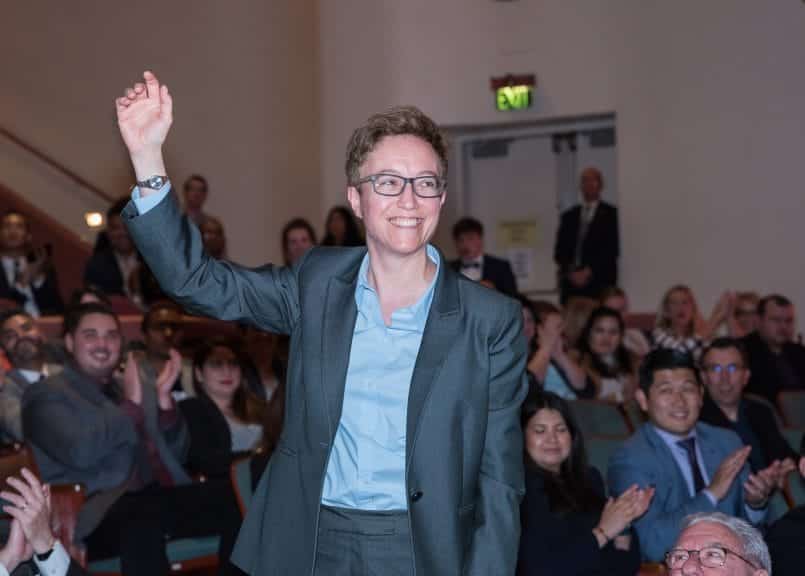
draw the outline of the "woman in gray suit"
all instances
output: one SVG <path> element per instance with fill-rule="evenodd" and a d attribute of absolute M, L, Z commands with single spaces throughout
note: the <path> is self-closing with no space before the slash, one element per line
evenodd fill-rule
<path fill-rule="evenodd" d="M 173 102 L 167 88 L 149 72 L 117 102 L 118 123 L 139 180 L 123 216 L 139 249 L 167 294 L 195 312 L 248 323 L 268 331 L 290 334 L 285 426 L 275 452 L 259 484 L 232 559 L 249 574 L 393 575 L 512 574 L 516 566 L 520 500 L 524 490 L 518 410 L 527 388 L 524 370 L 526 352 L 519 303 L 457 276 L 430 242 L 446 197 L 447 146 L 435 122 L 414 107 L 401 107 L 373 116 L 353 134 L 347 150 L 347 201 L 366 229 L 366 247 L 312 249 L 291 268 L 265 266 L 252 270 L 205 256 L 197 229 L 181 216 L 165 170 L 161 149 L 171 123 Z"/>

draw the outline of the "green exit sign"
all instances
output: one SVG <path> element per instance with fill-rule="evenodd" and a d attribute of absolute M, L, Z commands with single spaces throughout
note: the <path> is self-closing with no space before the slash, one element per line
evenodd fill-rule
<path fill-rule="evenodd" d="M 496 90 L 496 107 L 498 111 L 521 110 L 531 107 L 532 103 L 532 99 L 533 87 L 525 85 L 518 85 L 516 86 L 504 86 Z"/>
<path fill-rule="evenodd" d="M 536 76 L 532 74 L 528 75 L 514 75 L 510 74 L 502 77 L 491 78 L 490 85 L 495 94 L 495 103 L 497 111 L 505 111 L 522 110 L 530 108 L 533 103 L 533 93 L 536 86 Z"/>

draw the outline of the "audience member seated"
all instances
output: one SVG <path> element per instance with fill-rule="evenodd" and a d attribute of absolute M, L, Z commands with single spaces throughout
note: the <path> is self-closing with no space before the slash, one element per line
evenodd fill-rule
<path fill-rule="evenodd" d="M 623 337 L 623 344 L 632 355 L 638 359 L 642 359 L 650 351 L 651 346 L 648 340 L 642 331 L 638 329 L 626 327 Z M 625 324 L 629 309 L 627 296 L 624 290 L 618 287 L 609 287 L 602 292 L 599 304 L 616 310 L 620 315 Z"/>
<path fill-rule="evenodd" d="M 705 342 L 710 339 L 721 324 L 726 321 L 729 307 L 729 294 L 725 293 L 718 301 L 709 320 L 705 320 L 702 316 L 692 291 L 687 285 L 675 285 L 668 290 L 663 297 L 657 319 L 656 327 L 652 333 L 653 347 L 658 348 L 674 349 L 678 351 L 691 353 L 697 362 Z"/>
<path fill-rule="evenodd" d="M 360 246 L 365 244 L 363 237 L 358 224 L 351 211 L 347 206 L 339 205 L 332 207 L 326 219 L 325 226 L 325 233 L 321 245 L 326 246 Z"/>
<path fill-rule="evenodd" d="M 568 356 L 564 342 L 563 333 L 564 327 L 560 311 L 557 307 L 545 300 L 532 303 L 536 319 L 536 336 L 526 369 L 539 387 L 548 392 L 552 392 L 565 399 L 588 398 L 594 397 L 595 389 L 591 381 L 587 380 L 583 370 Z"/>
<path fill-rule="evenodd" d="M 450 262 L 453 268 L 475 282 L 484 282 L 501 292 L 513 297 L 517 294 L 516 281 L 510 265 L 507 260 L 495 257 L 484 252 L 483 227 L 479 220 L 467 217 L 461 219 L 454 225 L 452 233 L 459 259 Z"/>
<path fill-rule="evenodd" d="M 766 538 L 771 554 L 773 565 L 773 572 L 775 576 L 801 576 L 805 554 L 805 505 L 800 505 L 790 511 L 771 526 L 766 534 Z M 800 458 L 799 473 L 803 478 L 796 480 L 805 483 L 805 457 Z M 805 456 L 805 436 L 799 452 Z"/>
<path fill-rule="evenodd" d="M 211 477 L 228 478 L 230 464 L 237 455 L 251 452 L 262 443 L 266 404 L 246 388 L 243 378 L 241 350 L 235 342 L 221 339 L 202 344 L 194 355 L 193 370 L 196 396 L 180 402 L 179 406 L 187 422 L 191 440 L 186 467 L 193 473 Z"/>
<path fill-rule="evenodd" d="M 66 320 L 65 344 L 73 359 L 62 372 L 30 386 L 23 396 L 23 429 L 26 440 L 32 447 L 43 480 L 50 483 L 81 483 L 89 494 L 76 527 L 76 540 L 85 540 L 90 559 L 120 555 L 123 575 L 165 575 L 169 569 L 165 551 L 166 538 L 194 537 L 224 533 L 228 522 L 239 522 L 225 501 L 209 497 L 204 484 L 193 484 L 181 465 L 189 443 L 187 428 L 181 413 L 175 408 L 170 391 L 180 368 L 180 357 L 174 352 L 153 386 L 143 385 L 134 362 L 127 362 L 121 393 L 112 376 L 120 362 L 121 340 L 119 321 L 108 307 L 92 303 L 76 308 Z"/>
<path fill-rule="evenodd" d="M 137 353 L 133 356 L 140 370 L 140 376 L 147 385 L 152 385 L 170 358 L 170 351 L 181 349 L 184 333 L 184 320 L 182 308 L 170 300 L 163 300 L 155 303 L 147 310 L 142 319 L 142 330 L 145 348 L 144 353 Z M 182 360 L 182 367 L 172 387 L 173 396 L 177 401 L 195 394 L 192 371 L 189 361 Z"/>
<path fill-rule="evenodd" d="M 735 432 L 697 422 L 702 405 L 703 391 L 693 358 L 690 354 L 671 349 L 656 349 L 645 358 L 640 369 L 640 387 L 636 392 L 636 399 L 649 420 L 610 458 L 608 479 L 612 495 L 621 494 L 635 484 L 642 487 L 655 486 L 656 496 L 648 512 L 635 523 L 644 560 L 654 562 L 662 561 L 665 552 L 671 547 L 682 519 L 692 513 L 718 510 L 727 514 L 749 519 L 755 525 L 765 520 L 768 498 L 776 482 L 766 470 L 751 475 L 746 463 L 751 447 L 744 447 Z"/>
<path fill-rule="evenodd" d="M 680 533 L 672 547 L 666 555 L 665 562 L 671 574 L 699 575 L 718 574 L 734 576 L 771 576 L 772 566 L 768 548 L 759 531 L 743 519 L 729 516 L 719 512 L 694 513 L 683 520 Z M 801 557 L 796 574 L 801 574 Z M 774 570 L 775 576 L 781 576 L 775 565 Z"/>
<path fill-rule="evenodd" d="M 314 229 L 308 221 L 302 218 L 294 218 L 285 224 L 282 231 L 281 242 L 283 254 L 284 262 L 286 266 L 290 266 L 297 262 L 310 248 L 316 245 L 316 235 Z"/>
<path fill-rule="evenodd" d="M 730 313 L 728 321 L 730 336 L 737 338 L 742 338 L 757 330 L 759 323 L 759 316 L 757 310 L 760 298 L 756 292 L 736 292 L 731 302 Z"/>
<path fill-rule="evenodd" d="M 138 253 L 121 218 L 121 212 L 127 202 L 127 198 L 122 198 L 114 203 L 107 211 L 106 243 L 99 246 L 87 263 L 84 272 L 84 282 L 89 286 L 93 286 L 108 294 L 113 294 L 127 297 L 138 305 L 143 305 L 143 297 L 141 290 L 143 282 L 144 266 Z"/>
<path fill-rule="evenodd" d="M 741 439 L 744 445 L 752 446 L 748 461 L 753 472 L 757 472 L 769 466 L 775 461 L 782 462 L 780 484 L 788 472 L 794 469 L 799 459 L 798 455 L 781 434 L 772 408 L 761 402 L 742 396 L 750 375 L 746 365 L 746 353 L 740 340 L 724 337 L 715 340 L 702 352 L 701 371 L 706 390 L 700 421 L 716 426 L 733 430 Z"/>
<path fill-rule="evenodd" d="M 287 370 L 288 350 L 288 344 L 289 340 L 287 336 L 265 332 L 250 326 L 242 326 L 242 332 L 244 349 L 243 366 L 244 377 L 248 388 L 250 392 L 266 402 L 271 402 L 276 391 L 284 384 Z"/>
<path fill-rule="evenodd" d="M 606 498 L 604 483 L 598 470 L 587 465 L 583 439 L 567 402 L 552 393 L 537 393 L 528 397 L 524 403 L 521 415 L 525 449 L 526 493 L 521 506 L 522 529 L 517 576 L 568 575 L 634 576 L 640 567 L 640 551 L 629 525 L 647 510 L 654 493 L 653 488 L 641 489 L 635 485 L 614 500 Z"/>
<path fill-rule="evenodd" d="M 63 304 L 59 291 L 56 272 L 50 258 L 50 246 L 35 249 L 26 216 L 16 211 L 7 211 L 0 221 L 0 261 L 2 265 L 0 276 L 0 298 L 14 301 L 33 317 L 62 314 Z"/>
<path fill-rule="evenodd" d="M 64 314 L 68 314 L 70 310 L 82 304 L 94 302 L 103 304 L 109 307 L 112 307 L 112 303 L 109 297 L 105 292 L 98 288 L 93 286 L 85 286 L 74 291 L 69 300 Z"/>
<path fill-rule="evenodd" d="M 190 220 L 200 227 L 203 222 L 210 216 L 203 211 L 203 207 L 208 197 L 208 184 L 206 179 L 202 176 L 198 174 L 193 174 L 184 181 L 182 193 L 184 211 Z"/>
<path fill-rule="evenodd" d="M 587 376 L 593 383 L 598 398 L 617 403 L 625 403 L 633 400 L 637 377 L 636 361 L 623 344 L 624 325 L 621 315 L 611 308 L 601 307 L 594 309 L 579 339 L 578 356 L 578 363 L 584 370 Z"/>
<path fill-rule="evenodd" d="M 759 322 L 757 330 L 748 335 L 744 340 L 747 352 L 751 374 L 747 388 L 748 392 L 762 396 L 775 403 L 780 390 L 805 390 L 805 347 L 794 341 L 795 310 L 791 301 L 783 296 L 775 294 L 762 298 L 758 305 Z"/>
<path fill-rule="evenodd" d="M 223 224 L 218 218 L 212 216 L 208 216 L 200 223 L 199 228 L 202 238 L 204 249 L 209 256 L 216 259 L 226 259 L 226 239 Z"/>
<path fill-rule="evenodd" d="M 604 183 L 601 172 L 592 166 L 582 170 L 580 179 L 581 203 L 561 213 L 554 250 L 554 260 L 557 266 L 561 302 L 564 306 L 573 297 L 599 298 L 603 289 L 617 284 L 617 262 L 620 252 L 617 207 L 601 200 Z"/>
<path fill-rule="evenodd" d="M 0 438 L 4 442 L 10 443 L 23 441 L 21 414 L 23 393 L 30 385 L 52 374 L 58 373 L 61 369 L 60 365 L 49 361 L 46 343 L 33 318 L 21 308 L 4 312 L 0 316 L 0 345 L 13 365 L 4 375 L 0 389 Z"/>
<path fill-rule="evenodd" d="M 0 496 L 6 503 L 2 509 L 11 519 L 10 531 L 6 543 L 0 551 L 0 576 L 19 576 L 39 574 L 47 576 L 81 576 L 87 573 L 70 558 L 66 549 L 53 535 L 50 524 L 51 518 L 50 486 L 41 484 L 34 474 L 26 468 L 21 468 L 21 478 L 9 477 L 8 486 L 4 486 Z"/>
<path fill-rule="evenodd" d="M 574 297 L 569 300 L 565 306 L 563 312 L 565 343 L 568 349 L 572 350 L 578 348 L 582 333 L 593 310 L 598 307 L 597 301 L 592 299 L 580 297 Z"/>

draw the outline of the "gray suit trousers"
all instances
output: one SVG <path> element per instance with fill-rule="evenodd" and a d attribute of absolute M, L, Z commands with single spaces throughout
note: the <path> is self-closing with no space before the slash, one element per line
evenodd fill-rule
<path fill-rule="evenodd" d="M 320 516 L 314 576 L 414 576 L 414 567 L 411 537 L 407 512 L 381 512 L 354 510 L 322 506 Z"/>

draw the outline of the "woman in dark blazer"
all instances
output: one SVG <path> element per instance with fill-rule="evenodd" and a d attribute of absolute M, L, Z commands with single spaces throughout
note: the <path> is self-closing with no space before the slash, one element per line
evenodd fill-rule
<path fill-rule="evenodd" d="M 546 574 L 561 574 L 565 576 L 633 576 L 640 568 L 640 553 L 635 534 L 629 528 L 630 523 L 646 511 L 653 495 L 653 490 L 641 490 L 635 485 L 616 499 L 606 498 L 603 479 L 597 469 L 587 466 L 583 440 L 566 401 L 549 391 L 529 395 L 523 405 L 521 420 L 524 436 L 526 480 L 526 494 L 521 507 L 522 530 L 518 566 L 518 576 L 534 576 Z"/>

